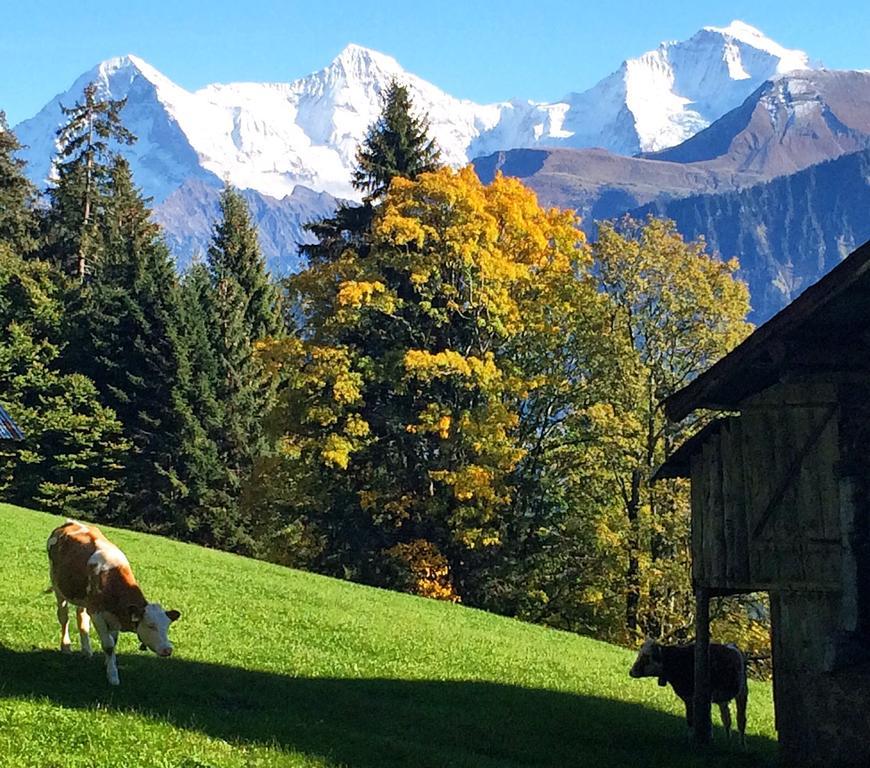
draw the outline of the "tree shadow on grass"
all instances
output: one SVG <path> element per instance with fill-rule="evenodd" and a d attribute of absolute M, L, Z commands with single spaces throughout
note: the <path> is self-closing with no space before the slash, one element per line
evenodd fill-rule
<path fill-rule="evenodd" d="M 176 658 L 159 659 L 152 655 L 120 655 L 121 688 L 112 689 L 106 684 L 100 655 L 90 660 L 45 650 L 17 651 L 0 646 L 0 698 L 43 697 L 65 708 L 101 708 L 138 714 L 234 743 L 273 745 L 353 766 L 376 768 L 387 766 L 593 766 L 644 768 L 656 766 L 759 766 L 771 763 L 772 747 L 769 739 L 752 739 L 747 753 L 716 746 L 702 754 L 692 754 L 686 745 L 683 719 L 635 704 L 560 692 L 474 681 L 455 681 L 295 677 Z"/>

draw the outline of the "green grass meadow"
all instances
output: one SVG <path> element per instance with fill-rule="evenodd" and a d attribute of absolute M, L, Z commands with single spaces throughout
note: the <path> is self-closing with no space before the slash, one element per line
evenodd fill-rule
<path fill-rule="evenodd" d="M 43 593 L 48 584 L 44 540 L 61 518 L 0 504 L 0 766 L 162 767 L 247 766 L 442 766 L 446 767 L 595 766 L 619 768 L 773 765 L 776 751 L 770 685 L 750 686 L 748 749 L 726 746 L 715 714 L 715 745 L 699 754 L 687 745 L 681 702 L 653 679 L 633 680 L 627 676 L 633 653 L 603 643 L 451 605 L 359 586 L 142 534 L 104 529 L 128 556 L 147 597 L 183 612 L 171 633 L 176 652 L 169 660 L 139 651 L 135 636 L 122 634 L 119 646 L 120 689 L 107 686 L 100 653 L 89 659 L 61 655 L 53 595 Z"/>

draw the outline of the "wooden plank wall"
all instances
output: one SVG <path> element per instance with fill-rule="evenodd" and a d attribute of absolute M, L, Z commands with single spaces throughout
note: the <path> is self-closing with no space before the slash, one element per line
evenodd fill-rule
<path fill-rule="evenodd" d="M 779 588 L 833 591 L 841 589 L 838 464 L 839 452 L 836 390 L 833 385 L 811 381 L 776 385 L 745 402 L 740 416 L 727 418 L 691 460 L 693 573 L 695 584 L 725 591 L 747 591 Z"/>

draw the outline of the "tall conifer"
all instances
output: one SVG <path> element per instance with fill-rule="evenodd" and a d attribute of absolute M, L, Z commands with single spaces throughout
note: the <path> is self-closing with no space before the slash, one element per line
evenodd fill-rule
<path fill-rule="evenodd" d="M 49 252 L 56 261 L 82 281 L 93 270 L 90 261 L 98 258 L 101 251 L 100 220 L 111 180 L 114 154 L 112 145 L 133 144 L 137 138 L 122 124 L 120 113 L 127 100 L 100 99 L 95 82 L 84 87 L 83 100 L 70 107 L 60 107 L 67 121 L 56 131 L 59 150 L 55 165 L 57 184 L 50 190 L 52 205 L 48 219 L 49 233 Z"/>
<path fill-rule="evenodd" d="M 36 192 L 34 187 L 24 174 L 24 161 L 14 156 L 22 147 L 14 133 L 10 130 L 4 112 L 0 110 L 0 242 L 7 242 L 20 254 L 30 253 L 35 245 L 35 223 L 33 208 Z"/>
<path fill-rule="evenodd" d="M 426 118 L 414 114 L 414 107 L 407 87 L 393 80 L 383 95 L 381 115 L 369 128 L 363 141 L 357 151 L 356 164 L 352 178 L 353 187 L 364 194 L 362 206 L 340 205 L 334 215 L 308 225 L 307 229 L 317 238 L 317 243 L 304 245 L 301 249 L 311 264 L 337 260 L 345 250 L 351 249 L 362 258 L 368 255 L 369 235 L 376 206 L 388 189 L 393 178 L 400 177 L 414 180 L 422 173 L 434 171 L 441 165 L 440 152 L 434 139 L 429 136 L 429 126 Z"/>
<path fill-rule="evenodd" d="M 441 165 L 440 152 L 434 139 L 430 138 L 428 119 L 415 115 L 408 88 L 394 80 L 388 86 L 383 98 L 382 112 L 377 120 L 368 128 L 366 136 L 357 153 L 357 166 L 353 173 L 353 184 L 356 189 L 365 193 L 367 201 L 377 201 L 385 194 L 393 178 L 398 176 L 414 180 L 422 173 L 434 171 Z"/>
<path fill-rule="evenodd" d="M 181 328 L 181 304 L 174 264 L 142 197 L 134 185 L 127 162 L 116 157 L 112 168 L 103 229 L 105 255 L 94 278 L 85 288 L 76 320 L 79 335 L 74 366 L 89 375 L 97 384 L 105 400 L 119 416 L 132 446 L 126 460 L 122 487 L 116 494 L 115 510 L 120 520 L 183 534 L 188 533 L 191 509 L 196 507 L 198 493 L 204 493 L 207 482 L 200 474 L 202 431 L 189 405 L 190 372 L 184 335 Z"/>
<path fill-rule="evenodd" d="M 252 222 L 246 201 L 236 189 L 228 184 L 222 192 L 220 203 L 220 219 L 216 225 L 211 244 L 208 250 L 208 263 L 215 286 L 225 279 L 233 279 L 238 285 L 244 308 L 244 322 L 247 329 L 246 334 L 250 341 L 279 334 L 282 326 L 279 295 L 269 278 L 260 248 L 256 229 Z"/>

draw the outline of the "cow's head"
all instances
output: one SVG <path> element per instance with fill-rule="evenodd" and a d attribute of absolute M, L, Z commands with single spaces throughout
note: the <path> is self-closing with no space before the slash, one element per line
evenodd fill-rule
<path fill-rule="evenodd" d="M 647 638 L 642 646 L 634 663 L 629 672 L 631 678 L 654 677 L 660 678 L 663 674 L 662 655 L 662 647 L 651 638 Z"/>
<path fill-rule="evenodd" d="M 168 629 L 171 623 L 180 618 L 180 613 L 175 610 L 165 611 L 159 603 L 148 603 L 140 615 L 134 615 L 133 619 L 136 624 L 136 632 L 140 640 L 142 649 L 149 648 L 159 656 L 167 657 L 172 654 L 173 646 L 168 637 Z"/>

